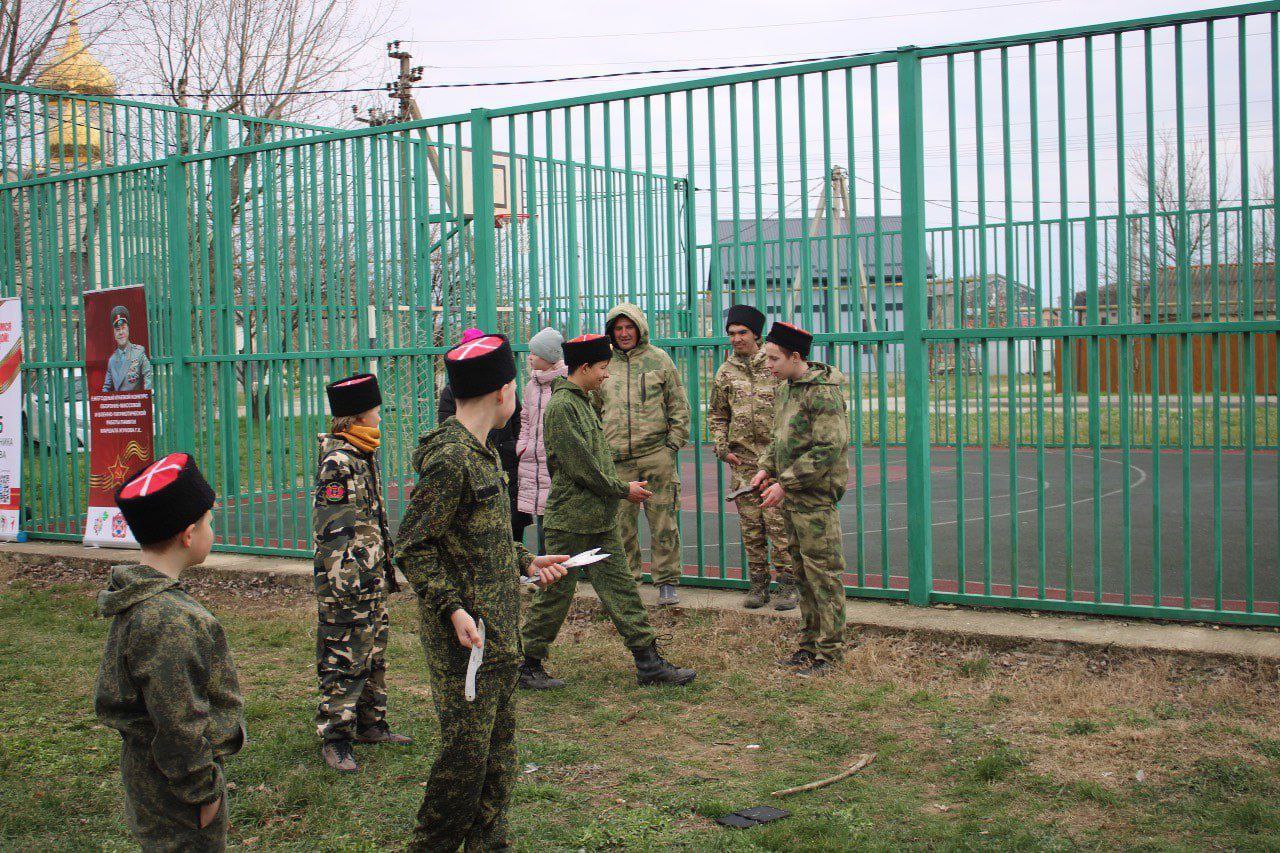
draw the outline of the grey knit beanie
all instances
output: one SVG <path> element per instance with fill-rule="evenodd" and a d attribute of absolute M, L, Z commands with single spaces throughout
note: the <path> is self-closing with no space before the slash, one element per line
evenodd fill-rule
<path fill-rule="evenodd" d="M 529 341 L 529 349 L 531 353 L 540 357 L 553 364 L 560 362 L 563 358 L 563 352 L 562 345 L 564 340 L 562 334 L 553 328 L 546 327 L 533 336 Z"/>

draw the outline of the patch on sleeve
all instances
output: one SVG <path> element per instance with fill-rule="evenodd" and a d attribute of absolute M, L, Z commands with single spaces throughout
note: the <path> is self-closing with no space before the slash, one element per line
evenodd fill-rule
<path fill-rule="evenodd" d="M 322 493 L 325 501 L 330 504 L 339 504 L 348 502 L 349 494 L 346 484 L 340 481 L 333 481 L 324 485 Z"/>

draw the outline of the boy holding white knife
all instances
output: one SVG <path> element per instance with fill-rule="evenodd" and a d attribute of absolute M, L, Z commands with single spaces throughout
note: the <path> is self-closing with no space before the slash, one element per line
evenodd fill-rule
<path fill-rule="evenodd" d="M 526 574 L 542 588 L 565 576 L 564 556 L 534 556 L 512 538 L 508 491 L 498 452 L 487 441 L 490 430 L 507 422 L 514 411 L 516 370 L 512 351 L 505 336 L 489 335 L 461 343 L 445 354 L 445 366 L 457 404 L 456 415 L 423 437 L 412 461 L 420 477 L 398 532 L 397 563 L 417 593 L 433 700 L 441 729 L 440 752 L 430 774 L 409 850 L 508 849 L 506 810 L 516 775 L 514 697 L 520 653 L 519 616 L 519 577 Z"/>
<path fill-rule="evenodd" d="M 543 664 L 573 601 L 579 566 L 591 563 L 590 578 L 602 606 L 635 658 L 638 684 L 687 684 L 697 676 L 694 670 L 675 667 L 658 654 L 656 640 L 627 561 L 618 528 L 618 502 L 624 498 L 638 505 L 651 495 L 642 481 L 624 482 L 615 473 L 612 450 L 605 439 L 601 421 L 588 396 L 607 379 L 612 350 L 608 337 L 588 334 L 562 344 L 569 376 L 554 380 L 552 395 L 544 413 L 544 437 L 552 483 L 544 514 L 547 549 L 575 555 L 564 582 L 540 589 L 533 597 L 522 632 L 524 658 L 519 671 L 519 685 L 527 689 L 555 689 L 565 683 L 548 675 Z"/>

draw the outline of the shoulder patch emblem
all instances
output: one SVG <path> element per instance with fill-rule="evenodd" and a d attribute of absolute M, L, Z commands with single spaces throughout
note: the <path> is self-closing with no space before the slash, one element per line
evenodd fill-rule
<path fill-rule="evenodd" d="M 345 503 L 348 499 L 348 491 L 344 483 L 336 481 L 326 484 L 323 491 L 324 498 L 327 502 L 332 504 Z"/>

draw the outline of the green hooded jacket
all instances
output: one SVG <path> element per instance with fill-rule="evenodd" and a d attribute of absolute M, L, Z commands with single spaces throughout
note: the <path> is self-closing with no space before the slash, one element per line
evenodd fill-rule
<path fill-rule="evenodd" d="M 119 731 L 125 740 L 150 752 L 153 762 L 168 782 L 169 789 L 180 801 L 198 807 L 221 797 L 224 788 L 220 760 L 239 751 L 245 740 L 242 704 L 236 671 L 223 630 L 214 615 L 184 591 L 181 583 L 147 566 L 133 564 L 112 567 L 108 588 L 97 595 L 101 615 L 112 619 L 98 675 L 94 710 L 104 724 Z"/>
<path fill-rule="evenodd" d="M 784 487 L 787 504 L 804 509 L 833 506 L 844 496 L 848 475 L 848 416 L 843 390 L 844 377 L 839 371 L 823 363 L 810 361 L 804 376 L 779 385 L 775 401 L 773 437 L 761 457 L 761 467 Z"/>
<path fill-rule="evenodd" d="M 610 374 L 593 401 L 602 414 L 604 431 L 615 461 L 629 460 L 651 454 L 665 447 L 677 452 L 688 443 L 690 432 L 690 407 L 680 377 L 670 356 L 650 343 L 648 322 L 640 308 L 630 303 L 621 303 L 607 314 L 606 332 L 612 341 L 614 321 L 624 316 L 637 325 L 640 341 L 632 350 L 623 352 L 615 346 L 609 366 Z"/>
<path fill-rule="evenodd" d="M 552 484 L 545 511 L 544 526 L 549 529 L 586 533 L 603 532 L 615 528 L 619 501 L 628 494 L 630 485 L 617 478 L 613 455 L 602 428 L 600 416 L 583 390 L 566 378 L 557 378 L 552 384 L 552 396 L 544 411 L 543 432 Z"/>
<path fill-rule="evenodd" d="M 432 666 L 452 671 L 465 670 L 469 652 L 458 643 L 450 618 L 459 607 L 485 624 L 485 666 L 512 663 L 520 658 L 519 615 L 519 576 L 528 570 L 534 556 L 513 539 L 507 482 L 498 453 L 491 444 L 483 444 L 453 416 L 422 437 L 411 461 L 419 476 L 397 534 L 396 562 L 419 596 L 424 642 Z"/>

